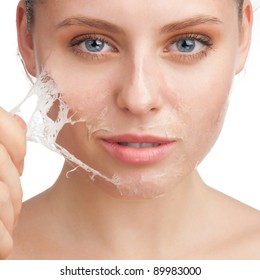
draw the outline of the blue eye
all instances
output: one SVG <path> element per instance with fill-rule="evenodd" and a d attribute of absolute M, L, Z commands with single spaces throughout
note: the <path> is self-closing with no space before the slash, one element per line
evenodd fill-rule
<path fill-rule="evenodd" d="M 203 35 L 195 34 L 187 34 L 189 35 L 185 35 L 178 39 L 175 39 L 171 44 L 170 43 L 166 49 L 167 52 L 172 52 L 178 54 L 188 55 L 192 55 L 197 54 L 202 52 L 207 48 L 211 48 L 212 46 L 212 40 L 208 37 Z"/>
<path fill-rule="evenodd" d="M 92 34 L 86 34 L 88 35 L 83 35 L 76 38 L 71 41 L 71 46 L 77 51 L 81 53 L 100 55 L 106 54 L 108 53 L 115 52 L 116 50 L 113 46 L 104 39 Z"/>
<path fill-rule="evenodd" d="M 90 52 L 101 52 L 104 48 L 105 44 L 106 43 L 100 40 L 98 40 L 88 39 L 83 42 L 85 46 L 86 49 Z"/>
<path fill-rule="evenodd" d="M 205 44 L 197 40 L 193 39 L 182 39 L 177 41 L 170 46 L 168 50 L 171 51 L 183 53 L 187 54 L 192 53 L 198 53 L 203 50 L 203 49 L 205 46 Z"/>
<path fill-rule="evenodd" d="M 183 39 L 185 40 L 181 40 L 177 42 L 176 43 L 176 48 L 179 49 L 177 50 L 181 52 L 188 53 L 194 51 L 195 47 L 196 49 L 196 44 L 195 40 L 189 39 Z"/>

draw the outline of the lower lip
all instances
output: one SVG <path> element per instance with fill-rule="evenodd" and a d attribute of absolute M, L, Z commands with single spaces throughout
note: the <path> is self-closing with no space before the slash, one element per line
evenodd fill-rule
<path fill-rule="evenodd" d="M 108 153 L 117 159 L 123 162 L 133 164 L 148 164 L 155 163 L 160 161 L 169 155 L 173 147 L 175 142 L 168 143 L 162 144 L 160 146 L 148 148 L 135 148 L 124 146 L 114 142 L 110 142 L 103 140 L 102 143 L 103 146 Z"/>

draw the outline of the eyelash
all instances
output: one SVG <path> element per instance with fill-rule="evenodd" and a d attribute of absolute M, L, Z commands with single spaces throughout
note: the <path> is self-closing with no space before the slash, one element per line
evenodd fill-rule
<path fill-rule="evenodd" d="M 170 42 L 166 48 L 164 49 L 164 53 L 171 58 L 176 61 L 184 64 L 187 63 L 191 63 L 201 59 L 201 58 L 205 57 L 208 53 L 208 51 L 213 49 L 213 42 L 211 38 L 209 36 L 200 34 L 192 33 L 188 33 L 190 34 L 186 34 L 180 35 L 172 40 Z M 188 53 L 174 52 L 168 51 L 169 46 L 171 46 L 175 44 L 180 41 L 184 41 L 186 40 L 190 40 L 201 43 L 203 46 L 202 50 L 196 53 Z"/>
<path fill-rule="evenodd" d="M 180 35 L 170 41 L 167 46 L 163 51 L 168 57 L 180 63 L 186 64 L 187 63 L 191 63 L 201 59 L 207 55 L 209 50 L 211 50 L 213 45 L 212 39 L 209 36 L 200 34 L 191 33 L 187 34 Z M 72 39 L 69 45 L 76 54 L 84 57 L 88 59 L 96 60 L 104 58 L 112 53 L 116 53 L 119 51 L 104 37 L 99 35 L 93 34 L 85 34 L 87 35 L 82 35 Z M 171 46 L 181 41 L 185 41 L 186 40 L 190 40 L 201 43 L 204 46 L 202 50 L 196 53 L 189 53 L 169 51 L 168 50 Z M 79 46 L 86 40 L 100 41 L 110 46 L 112 50 L 111 52 L 85 52 L 80 50 Z"/>
<path fill-rule="evenodd" d="M 99 35 L 93 34 L 85 34 L 87 35 L 82 35 L 72 39 L 69 45 L 76 54 L 92 60 L 104 58 L 107 54 L 106 53 L 96 52 L 98 53 L 90 52 L 85 52 L 79 49 L 80 44 L 87 40 L 100 41 L 110 46 L 113 50 L 112 52 L 116 53 L 117 51 L 118 50 L 114 47 L 112 45 L 105 37 Z M 111 52 L 109 52 L 108 55 L 110 54 L 111 56 Z"/>

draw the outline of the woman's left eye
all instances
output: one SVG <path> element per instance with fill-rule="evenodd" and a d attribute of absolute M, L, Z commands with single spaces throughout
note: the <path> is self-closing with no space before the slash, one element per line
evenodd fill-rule
<path fill-rule="evenodd" d="M 174 42 L 171 42 L 166 49 L 167 52 L 173 52 L 178 54 L 179 53 L 183 55 L 194 55 L 199 53 L 203 51 L 208 47 L 208 48 L 212 46 L 212 43 L 210 38 L 203 36 L 193 36 L 188 35 L 187 37 L 181 38 L 176 40 L 175 38 Z"/>
<path fill-rule="evenodd" d="M 179 41 L 174 44 L 173 43 L 172 49 L 180 52 L 187 53 L 195 52 L 199 52 L 204 46 L 201 42 L 198 42 L 192 39 L 184 39 Z"/>

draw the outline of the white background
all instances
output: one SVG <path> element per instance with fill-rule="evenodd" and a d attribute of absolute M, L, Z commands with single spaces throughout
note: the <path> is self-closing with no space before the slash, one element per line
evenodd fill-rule
<path fill-rule="evenodd" d="M 202 176 L 207 184 L 235 198 L 260 210 L 260 98 L 260 8 L 255 13 L 255 21 L 252 46 L 249 58 L 246 67 L 246 71 L 236 79 L 233 90 L 230 106 L 222 133 L 217 143 L 211 152 L 199 168 Z M 0 100 L 0 106 L 10 111 L 28 92 L 30 85 L 25 76 L 17 55 L 17 48 L 15 22 L 15 11 L 18 0 L 8 0 L 1 4 L 0 31 L 1 31 L 0 60 L 0 75 L 1 79 Z M 26 158 L 25 170 L 22 179 L 25 200 L 49 187 L 54 182 L 58 175 L 62 166 L 63 159 L 58 155 L 37 144 L 28 143 L 28 150 Z M 260 6 L 260 0 L 253 1 L 254 7 Z"/>

